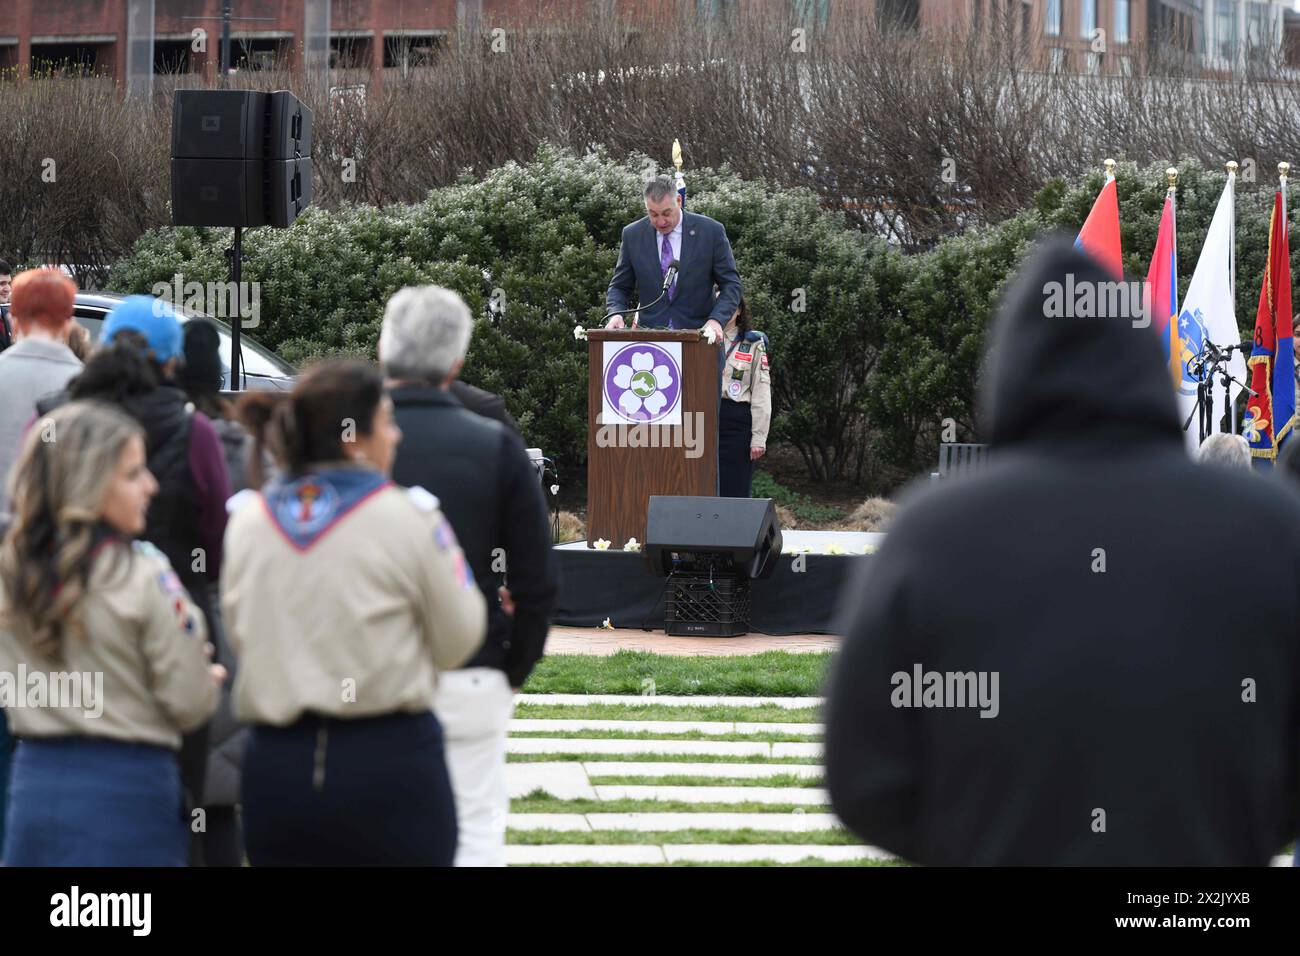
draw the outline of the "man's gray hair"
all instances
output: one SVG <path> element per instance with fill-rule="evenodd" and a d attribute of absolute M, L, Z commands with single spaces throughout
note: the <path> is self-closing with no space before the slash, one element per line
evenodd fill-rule
<path fill-rule="evenodd" d="M 676 193 L 676 184 L 669 176 L 660 175 L 646 182 L 645 193 L 646 198 L 656 202 L 661 201 L 669 195 Z"/>
<path fill-rule="evenodd" d="M 1245 438 L 1241 435 L 1225 433 L 1217 433 L 1206 438 L 1199 448 L 1197 457 L 1200 462 L 1238 468 L 1247 469 L 1251 468 L 1251 458 L 1249 446 Z"/>
<path fill-rule="evenodd" d="M 398 380 L 416 379 L 440 384 L 446 379 L 455 364 L 465 357 L 473 330 L 473 322 L 469 308 L 456 292 L 436 285 L 403 288 L 391 297 L 385 308 L 379 342 L 379 352 L 382 369 L 387 378 Z"/>

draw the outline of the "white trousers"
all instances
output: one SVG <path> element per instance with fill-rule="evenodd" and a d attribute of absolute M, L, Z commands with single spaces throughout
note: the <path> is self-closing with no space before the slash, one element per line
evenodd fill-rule
<path fill-rule="evenodd" d="M 454 866 L 505 866 L 505 839 L 509 802 L 506 774 L 506 738 L 515 700 L 505 674 L 498 669 L 477 667 L 439 673 L 433 708 L 444 732 L 446 757 L 455 800 L 459 834 Z"/>

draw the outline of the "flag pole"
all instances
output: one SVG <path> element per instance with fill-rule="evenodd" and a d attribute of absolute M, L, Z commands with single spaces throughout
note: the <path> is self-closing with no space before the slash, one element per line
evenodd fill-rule
<path fill-rule="evenodd" d="M 1278 169 L 1283 218 L 1283 227 L 1289 238 L 1289 227 L 1287 219 L 1287 194 L 1286 192 L 1289 169 L 1289 163 L 1285 162 L 1278 162 Z"/>
<path fill-rule="evenodd" d="M 1172 273 L 1173 286 L 1170 305 L 1174 309 L 1169 321 L 1171 371 L 1176 388 L 1182 379 L 1182 369 L 1181 346 L 1178 329 L 1178 320 L 1179 310 L 1175 301 L 1177 294 L 1177 239 L 1176 216 L 1176 193 L 1178 174 L 1176 167 L 1171 166 L 1166 169 L 1167 189 L 1167 197 L 1170 203 L 1172 234 Z"/>
<path fill-rule="evenodd" d="M 1229 292 L 1235 316 L 1235 184 L 1239 163 L 1230 159 L 1225 165 L 1229 187 L 1232 191 L 1229 209 Z M 1228 379 L 1224 379 L 1224 398 L 1229 414 L 1231 434 L 1238 434 L 1238 428 L 1236 403 L 1231 400 L 1231 393 Z M 1230 374 L 1230 370 L 1225 370 L 1225 374 Z"/>
<path fill-rule="evenodd" d="M 681 199 L 681 206 L 684 213 L 685 208 L 685 202 L 686 186 L 683 174 L 683 158 L 679 140 L 675 138 L 672 147 L 672 158 L 676 171 L 675 187 Z"/>
<path fill-rule="evenodd" d="M 1235 180 L 1239 164 L 1235 161 L 1230 160 L 1225 165 L 1229 183 L 1233 188 L 1233 201 L 1230 207 L 1230 235 L 1232 239 L 1229 246 L 1229 267 L 1230 293 L 1235 306 Z"/>

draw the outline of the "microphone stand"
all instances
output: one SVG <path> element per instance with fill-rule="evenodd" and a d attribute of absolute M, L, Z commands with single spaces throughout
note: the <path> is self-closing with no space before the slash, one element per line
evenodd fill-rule
<path fill-rule="evenodd" d="M 655 300 L 647 305 L 638 306 L 638 308 L 632 310 L 624 309 L 617 309 L 608 313 L 600 320 L 602 325 L 612 317 L 616 315 L 635 315 L 645 310 L 652 308 L 662 300 L 677 277 L 676 272 L 671 276 L 667 277 L 660 294 Z"/>

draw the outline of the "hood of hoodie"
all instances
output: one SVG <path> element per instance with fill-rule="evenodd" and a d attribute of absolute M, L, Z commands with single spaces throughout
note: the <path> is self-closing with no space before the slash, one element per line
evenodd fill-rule
<path fill-rule="evenodd" d="M 1064 237 L 1050 239 L 1032 253 L 1003 298 L 991 337 L 990 359 L 981 388 L 981 410 L 992 445 L 1103 449 L 1120 445 L 1182 446 L 1183 438 L 1170 373 L 1153 326 L 1134 326 L 1133 314 L 1106 314 L 1107 296 L 1094 294 L 1114 278 Z M 1076 298 L 1066 293 L 1093 284 L 1091 316 L 1074 315 Z"/>

